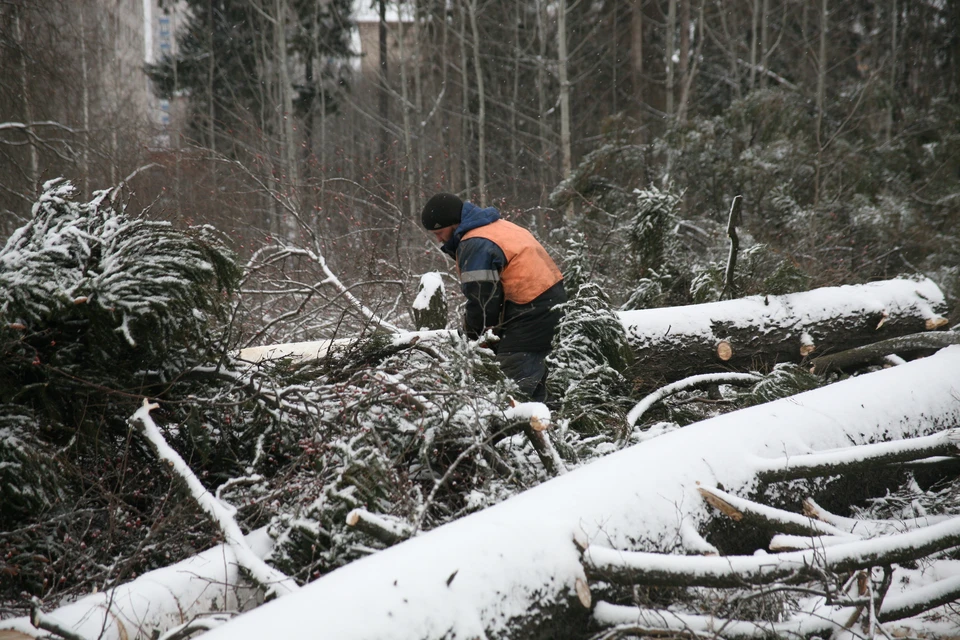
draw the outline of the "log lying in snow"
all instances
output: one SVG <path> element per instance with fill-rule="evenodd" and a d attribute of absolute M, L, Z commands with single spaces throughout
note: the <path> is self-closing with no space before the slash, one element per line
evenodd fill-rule
<path fill-rule="evenodd" d="M 586 577 L 574 539 L 621 549 L 667 552 L 680 551 L 678 529 L 702 524 L 713 515 L 697 491 L 698 486 L 722 486 L 735 495 L 749 492 L 767 459 L 818 453 L 887 438 L 894 440 L 926 435 L 960 424 L 960 407 L 955 388 L 960 372 L 960 347 L 950 347 L 928 358 L 854 378 L 790 398 L 723 415 L 644 442 L 553 479 L 493 507 L 433 530 L 332 572 L 295 593 L 267 604 L 205 635 L 205 640 L 245 640 L 265 637 L 422 639 L 447 637 L 551 638 L 561 626 L 566 637 L 587 630 L 591 624 L 583 582 Z"/>
<path fill-rule="evenodd" d="M 118 587 L 88 596 L 44 614 L 45 618 L 77 636 L 91 640 L 128 640 L 153 638 L 155 631 L 163 631 L 190 621 L 195 616 L 216 611 L 236 611 L 256 604 L 260 596 L 242 576 L 232 550 L 226 545 L 220 545 L 173 565 L 152 571 Z M 0 620 L 0 638 L 7 640 L 47 637 L 47 633 L 33 626 L 27 617 Z M 261 558 L 266 557 L 274 545 L 264 528 L 245 536 L 246 544 Z"/>
<path fill-rule="evenodd" d="M 746 370 L 767 369 L 777 363 L 802 361 L 805 357 L 843 351 L 889 338 L 941 328 L 947 323 L 943 317 L 947 310 L 943 294 L 932 280 L 897 279 L 867 284 L 825 288 L 781 296 L 759 296 L 706 304 L 621 312 L 619 316 L 645 376 L 672 381 L 692 375 L 733 369 Z"/>

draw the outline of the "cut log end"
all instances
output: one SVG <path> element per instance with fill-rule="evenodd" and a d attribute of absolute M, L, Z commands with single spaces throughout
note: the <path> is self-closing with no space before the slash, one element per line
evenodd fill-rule
<path fill-rule="evenodd" d="M 346 521 L 347 525 L 351 527 L 355 527 L 358 523 L 360 519 L 360 515 L 359 511 L 355 509 L 349 512 L 346 517 Z"/>
<path fill-rule="evenodd" d="M 585 580 L 581 578 L 577 578 L 575 584 L 575 590 L 579 601 L 584 608 L 590 609 L 592 605 L 592 597 L 589 586 Z"/>
<path fill-rule="evenodd" d="M 802 503 L 802 511 L 803 515 L 816 520 L 826 522 L 827 520 L 820 507 L 813 502 L 811 498 L 805 498 Z"/>
<path fill-rule="evenodd" d="M 722 340 L 717 344 L 716 351 L 717 355 L 721 360 L 725 362 L 730 360 L 733 356 L 733 349 L 731 344 L 727 340 Z"/>
<path fill-rule="evenodd" d="M 743 513 L 738 510 L 728 503 L 708 490 L 701 487 L 698 491 L 706 502 L 733 520 L 739 522 L 743 517 Z"/>
<path fill-rule="evenodd" d="M 927 319 L 925 322 L 925 328 L 928 330 L 936 330 L 948 324 L 949 320 L 941 316 L 936 317 Z"/>
<path fill-rule="evenodd" d="M 816 350 L 816 345 L 814 339 L 808 332 L 804 331 L 800 337 L 800 346 L 799 353 L 802 359 L 808 356 Z"/>
<path fill-rule="evenodd" d="M 530 425 L 532 429 L 536 432 L 540 432 L 544 431 L 548 428 L 549 424 L 536 416 L 532 416 L 530 419 Z"/>

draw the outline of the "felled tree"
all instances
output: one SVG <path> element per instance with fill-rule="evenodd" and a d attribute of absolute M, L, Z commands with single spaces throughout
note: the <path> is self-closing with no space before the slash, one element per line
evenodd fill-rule
<path fill-rule="evenodd" d="M 222 354 L 217 327 L 223 304 L 239 273 L 231 255 L 208 227 L 179 231 L 167 224 L 129 216 L 112 201 L 113 191 L 98 192 L 90 202 L 76 202 L 77 190 L 65 179 L 48 182 L 33 209 L 33 219 L 14 233 L 0 252 L 0 468 L 6 469 L 0 483 L 3 523 L 12 525 L 39 522 L 58 531 L 54 536 L 42 534 L 42 528 L 21 528 L 22 537 L 4 537 L 10 574 L 19 577 L 31 592 L 52 588 L 43 581 L 65 569 L 79 572 L 84 562 L 69 561 L 69 567 L 56 568 L 72 544 L 86 543 L 71 532 L 71 520 L 57 518 L 84 504 L 98 515 L 75 525 L 92 536 L 103 530 L 130 532 L 134 527 L 117 529 L 104 519 L 147 514 L 158 504 L 151 499 L 135 500 L 128 513 L 106 513 L 102 491 L 111 479 L 118 488 L 131 481 L 146 495 L 162 498 L 161 473 L 151 474 L 149 468 L 126 469 L 142 450 L 138 443 L 127 444 L 127 419 L 143 394 L 169 398 L 183 373 Z M 17 556 L 30 539 L 65 541 L 45 549 L 54 562 L 36 564 L 37 553 Z"/>

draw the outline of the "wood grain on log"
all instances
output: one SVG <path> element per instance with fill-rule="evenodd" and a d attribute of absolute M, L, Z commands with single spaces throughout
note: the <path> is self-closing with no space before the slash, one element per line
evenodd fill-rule
<path fill-rule="evenodd" d="M 581 578 L 577 578 L 575 582 L 575 590 L 579 601 L 583 606 L 585 608 L 590 609 L 592 605 L 592 595 L 588 583 Z"/>
<path fill-rule="evenodd" d="M 725 362 L 730 360 L 733 356 L 733 349 L 731 343 L 725 340 L 723 340 L 718 343 L 716 351 L 718 356 L 721 360 Z"/>

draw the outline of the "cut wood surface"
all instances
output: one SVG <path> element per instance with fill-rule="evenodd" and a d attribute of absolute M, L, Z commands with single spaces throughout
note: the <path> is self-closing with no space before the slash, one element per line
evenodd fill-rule
<path fill-rule="evenodd" d="M 638 359 L 639 369 L 649 378 L 671 381 L 697 374 L 734 370 L 763 370 L 784 362 L 800 363 L 805 357 L 842 351 L 894 337 L 922 332 L 937 325 L 947 311 L 943 294 L 932 280 L 895 279 L 866 284 L 824 288 L 811 291 L 779 296 L 758 296 L 706 304 L 619 312 L 619 316 Z"/>
<path fill-rule="evenodd" d="M 928 435 L 960 424 L 960 409 L 955 382 L 960 376 L 960 347 L 950 347 L 930 357 L 850 379 L 786 399 L 719 416 L 638 444 L 551 480 L 499 504 L 420 535 L 330 573 L 293 594 L 268 603 L 205 635 L 206 640 L 245 640 L 264 637 L 422 639 L 458 637 L 521 638 L 552 638 L 556 629 L 542 623 L 546 615 L 556 624 L 586 633 L 592 623 L 583 605 L 584 591 L 576 581 L 587 580 L 574 539 L 630 551 L 683 552 L 679 534 L 684 522 L 697 528 L 715 515 L 697 491 L 698 486 L 722 486 L 731 494 L 748 493 L 765 461 L 863 445 L 882 439 L 898 440 Z"/>

